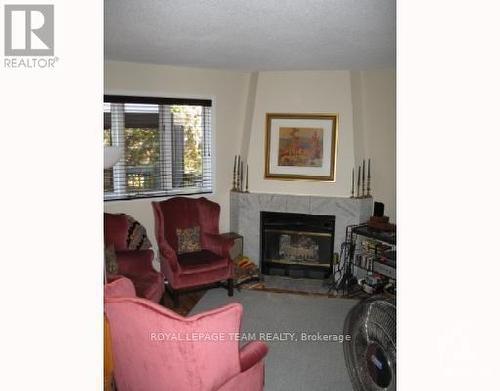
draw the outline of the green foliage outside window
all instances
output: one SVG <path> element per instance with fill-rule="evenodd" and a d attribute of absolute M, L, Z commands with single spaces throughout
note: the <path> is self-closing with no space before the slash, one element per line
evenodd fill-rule
<path fill-rule="evenodd" d="M 113 169 L 111 168 L 109 169 L 105 169 L 104 172 L 104 191 L 107 192 L 112 192 L 114 187 L 113 184 Z M 104 146 L 112 146 L 111 129 L 107 128 L 109 129 L 104 129 Z"/>
<path fill-rule="evenodd" d="M 189 174 L 202 175 L 202 159 L 201 146 L 203 134 L 202 133 L 202 126 L 201 122 L 202 118 L 202 108 L 199 106 L 171 106 L 171 111 L 174 118 L 174 122 L 182 122 L 184 125 L 184 173 Z"/>
<path fill-rule="evenodd" d="M 124 128 L 125 153 L 124 157 L 126 170 L 126 182 L 128 191 L 147 190 L 161 190 L 160 175 L 160 159 L 161 153 L 159 128 Z M 202 115 L 202 106 L 184 106 L 176 105 L 170 107 L 174 125 L 182 124 L 184 138 L 183 143 L 183 178 L 184 185 L 191 185 L 195 178 L 202 179 L 202 152 L 201 148 L 203 140 Z M 113 169 L 105 170 L 104 177 L 105 181 L 104 188 L 106 192 L 113 192 Z M 104 129 L 104 146 L 113 144 L 111 129 Z"/>

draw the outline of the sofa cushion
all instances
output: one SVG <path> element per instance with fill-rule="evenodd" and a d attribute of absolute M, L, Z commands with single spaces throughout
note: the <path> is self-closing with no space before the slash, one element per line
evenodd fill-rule
<path fill-rule="evenodd" d="M 214 270 L 223 268 L 227 268 L 228 260 L 210 251 L 206 250 L 202 250 L 195 252 L 182 254 L 178 255 L 178 262 L 180 266 L 182 274 L 192 274 Z"/>
<path fill-rule="evenodd" d="M 234 335 L 240 331 L 242 308 L 241 304 L 234 303 L 189 317 L 182 317 L 159 305 L 136 298 L 110 298 L 105 300 L 105 311 L 111 327 L 111 340 L 115 367 L 114 374 L 118 389 L 123 391 L 132 390 L 145 390 L 149 391 L 164 390 L 195 390 L 199 391 L 217 390 L 226 382 L 240 373 L 239 344 L 235 338 L 222 338 L 218 341 L 212 340 L 187 341 L 183 338 L 155 338 L 159 334 L 170 333 L 183 336 L 198 335 Z M 262 390 L 258 379 L 252 379 L 256 386 L 245 390 Z M 244 390 L 234 383 L 232 390 Z M 246 384 L 244 379 L 240 379 L 240 383 Z"/>

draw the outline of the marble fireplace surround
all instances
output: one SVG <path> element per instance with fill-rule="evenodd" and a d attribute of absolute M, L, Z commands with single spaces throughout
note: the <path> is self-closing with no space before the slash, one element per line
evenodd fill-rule
<path fill-rule="evenodd" d="M 244 254 L 259 263 L 260 253 L 260 211 L 326 215 L 335 215 L 335 226 L 334 251 L 340 254 L 340 245 L 345 239 L 346 226 L 366 222 L 372 214 L 373 206 L 373 198 L 363 198 L 359 199 L 344 197 L 334 197 L 278 194 L 264 193 L 249 193 L 231 192 L 230 199 L 230 231 L 240 233 L 244 238 Z"/>

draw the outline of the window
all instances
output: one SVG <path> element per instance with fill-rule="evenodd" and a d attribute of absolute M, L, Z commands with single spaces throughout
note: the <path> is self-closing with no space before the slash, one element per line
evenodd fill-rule
<path fill-rule="evenodd" d="M 104 200 L 130 199 L 181 194 L 191 194 L 208 193 L 212 191 L 211 122 L 211 100 L 113 96 L 107 95 L 104 99 L 104 145 L 118 146 L 122 151 L 122 156 L 119 162 L 112 168 L 104 170 Z"/>

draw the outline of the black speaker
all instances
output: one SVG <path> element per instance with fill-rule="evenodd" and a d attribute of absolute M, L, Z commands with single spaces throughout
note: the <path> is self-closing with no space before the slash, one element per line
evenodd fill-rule
<path fill-rule="evenodd" d="M 380 202 L 374 202 L 374 216 L 380 217 L 384 216 L 384 204 Z"/>

